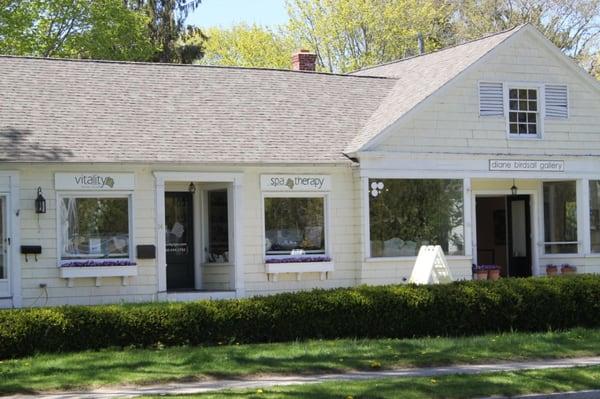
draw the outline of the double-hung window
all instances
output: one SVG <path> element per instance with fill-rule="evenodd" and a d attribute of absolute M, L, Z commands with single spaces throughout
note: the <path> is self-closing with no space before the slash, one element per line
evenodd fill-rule
<path fill-rule="evenodd" d="M 509 133 L 511 137 L 529 137 L 533 138 L 540 137 L 541 129 L 540 107 L 539 100 L 539 91 L 535 88 L 524 88 L 510 87 L 508 90 L 508 119 Z"/>
<path fill-rule="evenodd" d="M 60 257 L 62 262 L 71 262 L 77 260 L 126 260 L 132 258 L 131 231 L 131 196 L 108 194 L 96 195 L 91 194 L 64 194 L 59 196 L 60 232 Z"/>

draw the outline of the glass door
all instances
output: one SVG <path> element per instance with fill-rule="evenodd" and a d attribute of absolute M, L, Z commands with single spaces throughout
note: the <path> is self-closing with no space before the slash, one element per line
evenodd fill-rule
<path fill-rule="evenodd" d="M 527 277 L 532 275 L 531 233 L 530 228 L 530 207 L 528 195 L 507 196 L 507 206 L 508 238 L 509 246 L 508 250 L 509 264 L 509 277 Z"/>

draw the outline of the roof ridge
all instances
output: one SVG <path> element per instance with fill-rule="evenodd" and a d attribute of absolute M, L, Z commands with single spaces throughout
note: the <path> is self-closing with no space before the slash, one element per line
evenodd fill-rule
<path fill-rule="evenodd" d="M 205 68 L 215 69 L 234 70 L 249 70 L 296 73 L 310 75 L 320 75 L 341 77 L 364 78 L 372 78 L 398 80 L 394 77 L 356 75 L 349 73 L 334 73 L 315 71 L 308 71 L 288 69 L 261 67 L 230 66 L 193 64 L 167 63 L 140 61 L 112 60 L 86 59 L 50 57 L 31 56 L 29 55 L 22 55 L 0 54 L 0 59 L 20 59 L 38 61 L 63 62 L 86 63 L 109 64 L 120 64 L 137 66 L 170 67 Z"/>
<path fill-rule="evenodd" d="M 524 27 L 531 24 L 529 23 L 525 23 L 523 24 L 517 25 L 511 28 L 496 32 L 488 34 L 478 38 L 459 43 L 446 47 L 435 50 L 428 53 L 419 54 L 408 57 L 386 62 L 374 65 L 359 69 L 355 71 L 348 73 L 352 75 L 361 72 L 380 67 L 402 62 L 411 60 L 419 57 L 423 57 L 435 54 L 479 41 L 488 39 L 492 37 L 507 33 L 514 30 L 515 33 Z M 371 76 L 369 75 L 361 75 L 364 76 Z"/>

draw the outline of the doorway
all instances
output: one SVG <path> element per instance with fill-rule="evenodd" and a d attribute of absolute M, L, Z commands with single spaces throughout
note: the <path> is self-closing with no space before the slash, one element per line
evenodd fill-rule
<path fill-rule="evenodd" d="M 505 277 L 526 277 L 532 275 L 532 261 L 530 195 L 503 196 L 476 196 L 476 221 L 477 265 L 496 265 L 500 267 L 501 275 Z"/>
<path fill-rule="evenodd" d="M 167 290 L 193 290 L 195 286 L 195 281 L 194 264 L 195 260 L 194 247 L 194 224 L 193 195 L 188 192 L 165 192 L 165 232 L 167 275 Z"/>
<path fill-rule="evenodd" d="M 0 195 L 0 298 L 10 297 L 11 296 L 8 270 L 10 250 L 10 239 L 7 233 L 7 203 L 6 196 Z"/>

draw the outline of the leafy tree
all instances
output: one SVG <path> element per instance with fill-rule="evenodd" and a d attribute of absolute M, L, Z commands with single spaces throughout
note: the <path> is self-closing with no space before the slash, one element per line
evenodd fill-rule
<path fill-rule="evenodd" d="M 194 10 L 201 2 L 201 0 L 123 0 L 130 9 L 143 11 L 149 17 L 148 27 L 151 40 L 158 50 L 153 58 L 154 61 L 163 62 L 184 62 L 189 63 L 202 57 L 202 47 L 188 44 L 180 40 L 183 36 L 188 35 L 188 36 L 199 33 L 198 28 L 185 27 L 185 20 L 189 14 L 189 12 Z"/>
<path fill-rule="evenodd" d="M 472 39 L 490 33 L 510 28 L 523 23 L 532 23 L 547 37 L 567 54 L 584 63 L 597 49 L 600 32 L 600 0 L 455 0 L 454 5 L 454 25 L 457 40 Z"/>
<path fill-rule="evenodd" d="M 110 59 L 145 60 L 156 51 L 145 33 L 147 21 L 143 14 L 127 9 L 121 0 L 20 0 L 3 0 L 0 12 L 0 52 L 5 53 L 23 55 Z"/>
<path fill-rule="evenodd" d="M 450 8 L 444 1 L 436 0 L 286 0 L 290 18 L 289 31 L 295 40 L 316 51 L 320 68 L 333 72 L 347 72 L 375 64 L 393 60 L 417 53 L 417 34 L 422 34 L 426 40 L 426 50 L 439 49 L 450 32 Z"/>
<path fill-rule="evenodd" d="M 275 31 L 256 25 L 239 24 L 227 29 L 214 27 L 206 30 L 206 37 L 203 39 L 196 36 L 192 39 L 199 43 L 204 43 L 204 56 L 200 63 L 208 65 L 232 65 L 248 67 L 283 68 L 290 68 L 291 62 L 291 55 L 296 47 L 291 37 L 280 31 Z"/>

